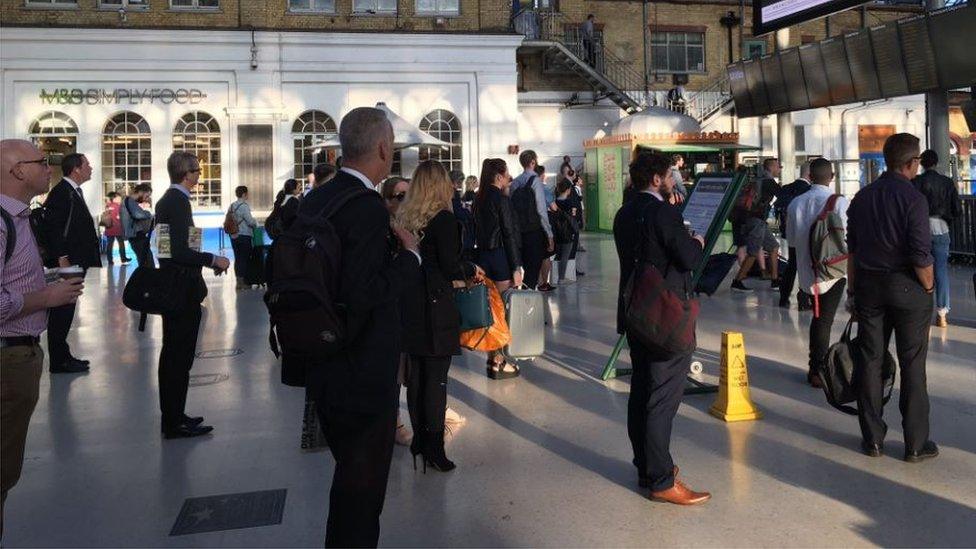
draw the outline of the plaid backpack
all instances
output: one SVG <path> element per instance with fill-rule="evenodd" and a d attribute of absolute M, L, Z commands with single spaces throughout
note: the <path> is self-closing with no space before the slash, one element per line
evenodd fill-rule
<path fill-rule="evenodd" d="M 816 284 L 845 277 L 847 273 L 847 267 L 849 255 L 846 240 L 846 232 L 842 218 L 835 210 L 836 202 L 842 195 L 834 194 L 827 201 L 824 207 L 810 228 L 809 239 L 810 259 L 815 281 L 814 290 L 814 315 L 819 317 L 819 292 Z"/>

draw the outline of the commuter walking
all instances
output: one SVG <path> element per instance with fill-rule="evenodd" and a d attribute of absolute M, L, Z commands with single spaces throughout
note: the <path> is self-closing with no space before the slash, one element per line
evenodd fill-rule
<path fill-rule="evenodd" d="M 135 186 L 129 195 L 124 198 L 120 210 L 120 218 L 124 236 L 135 254 L 139 265 L 155 266 L 150 246 L 150 236 L 153 226 L 153 213 L 147 209 L 153 191 L 151 185 L 147 183 L 142 183 Z"/>
<path fill-rule="evenodd" d="M 60 267 L 79 266 L 86 272 L 91 267 L 101 267 L 99 237 L 91 214 L 83 196 L 82 185 L 91 179 L 92 169 L 87 158 L 83 154 L 73 153 L 64 156 L 61 166 L 64 178 L 50 190 L 44 203 L 45 212 L 44 223 L 40 229 L 45 235 L 46 249 L 46 267 Z M 48 347 L 49 369 L 51 373 L 78 373 L 88 371 L 90 362 L 73 356 L 67 338 L 75 315 L 76 301 L 49 310 L 48 325 Z"/>
<path fill-rule="evenodd" d="M 584 61 L 595 68 L 596 64 L 595 22 L 595 15 L 589 14 L 580 28 L 581 37 L 583 49 Z"/>
<path fill-rule="evenodd" d="M 76 277 L 46 284 L 40 253 L 31 225 L 29 203 L 34 197 L 47 192 L 51 172 L 46 156 L 34 145 L 26 140 L 9 139 L 0 141 L 0 212 L 4 221 L 0 224 L 0 423 L 0 536 L 3 531 L 3 511 L 8 493 L 17 483 L 21 475 L 29 424 L 38 399 L 44 356 L 39 337 L 48 327 L 48 309 L 74 303 L 83 291 L 83 279 Z"/>
<path fill-rule="evenodd" d="M 171 154 L 167 161 L 167 169 L 171 185 L 159 201 L 156 210 L 159 235 L 159 257 L 160 269 L 173 270 L 187 287 L 186 298 L 178 313 L 162 315 L 162 347 L 159 359 L 159 387 L 162 431 L 166 439 L 202 436 L 211 432 L 214 427 L 203 424 L 204 418 L 199 416 L 188 416 L 185 412 L 190 370 L 193 364 L 202 315 L 201 304 L 208 292 L 201 271 L 203 267 L 211 267 L 217 275 L 226 272 L 230 265 L 228 258 L 203 252 L 199 248 L 201 241 L 199 229 L 194 228 L 191 204 L 191 193 L 198 183 L 201 172 L 199 160 L 190 152 L 178 151 Z"/>
<path fill-rule="evenodd" d="M 733 291 L 752 292 L 752 288 L 745 286 L 744 281 L 748 276 L 753 265 L 758 262 L 764 277 L 771 279 L 771 289 L 778 289 L 780 284 L 778 268 L 779 243 L 770 230 L 766 221 L 770 205 L 780 188 L 775 178 L 781 176 L 781 163 L 775 158 L 767 158 L 763 162 L 761 171 L 755 182 L 751 182 L 742 190 L 739 200 L 733 209 L 733 227 L 739 229 L 735 241 L 745 248 L 746 255 L 741 262 L 740 268 L 731 285 Z"/>
<path fill-rule="evenodd" d="M 819 257 L 820 250 L 811 249 L 811 229 L 822 214 L 825 218 L 829 210 L 836 213 L 843 227 L 846 227 L 848 202 L 844 196 L 835 194 L 831 188 L 834 176 L 830 162 L 822 157 L 804 165 L 804 172 L 813 182 L 809 190 L 792 199 L 785 215 L 791 260 L 797 270 L 800 291 L 805 295 L 816 295 L 816 305 L 809 329 L 809 356 L 807 382 L 818 389 L 822 386 L 818 373 L 824 367 L 830 342 L 831 327 L 840 303 L 845 294 L 847 283 L 845 276 L 830 278 L 818 275 L 812 266 L 830 258 Z"/>
<path fill-rule="evenodd" d="M 625 287 L 634 270 L 652 264 L 663 276 L 666 288 L 687 300 L 692 290 L 690 273 L 702 258 L 704 241 L 701 235 L 691 236 L 685 228 L 680 211 L 669 203 L 674 183 L 667 156 L 655 153 L 641 153 L 630 166 L 630 175 L 635 195 L 618 210 L 614 220 L 613 233 L 620 264 L 620 285 L 618 297 L 618 333 L 626 334 L 633 366 L 630 397 L 628 403 L 628 431 L 634 454 L 633 463 L 637 466 L 639 486 L 650 489 L 652 498 L 674 504 L 689 505 L 703 503 L 711 497 L 707 492 L 694 492 L 677 478 L 677 469 L 669 452 L 673 421 L 679 407 L 693 351 L 678 353 L 646 345 L 626 327 L 624 295 Z"/>
<path fill-rule="evenodd" d="M 523 282 L 524 270 L 522 264 L 520 234 L 513 207 L 506 193 L 512 182 L 505 160 L 495 158 L 483 160 L 479 188 L 474 205 L 477 240 L 477 263 L 495 284 L 499 292 L 503 292 L 512 286 L 520 286 Z M 488 352 L 487 374 L 490 379 L 504 379 L 516 377 L 520 374 L 518 366 L 507 360 L 500 351 Z"/>
<path fill-rule="evenodd" d="M 346 352 L 322 358 L 322 362 L 309 370 L 308 387 L 313 393 L 325 436 L 336 463 L 331 489 L 325 544 L 329 547 L 376 547 L 379 535 L 379 519 L 383 506 L 394 443 L 399 387 L 396 376 L 401 351 L 399 298 L 407 292 L 421 291 L 420 257 L 415 236 L 397 227 L 391 234 L 390 216 L 375 186 L 389 175 L 393 160 L 393 129 L 383 110 L 361 107 L 350 111 L 340 122 L 339 137 L 343 153 L 343 167 L 330 183 L 309 194 L 302 203 L 300 214 L 318 216 L 335 201 L 351 197 L 330 219 L 342 245 L 337 296 L 341 299 L 348 329 Z M 397 238 L 403 248 L 398 251 Z"/>
<path fill-rule="evenodd" d="M 934 263 L 936 322 L 936 326 L 944 328 L 948 326 L 947 315 L 949 311 L 949 286 L 948 265 L 949 251 L 951 242 L 949 229 L 954 220 L 962 215 L 962 207 L 957 188 L 951 179 L 939 173 L 936 169 L 939 159 L 936 151 L 926 150 L 921 155 L 920 161 L 924 172 L 913 179 L 913 185 L 926 197 L 929 208 L 929 223 L 932 241 L 931 247 Z"/>
<path fill-rule="evenodd" d="M 130 261 L 127 255 L 125 247 L 125 241 L 120 216 L 121 197 L 118 192 L 113 191 L 106 194 L 107 201 L 103 219 L 107 218 L 108 224 L 104 230 L 104 235 L 107 239 L 106 254 L 106 260 L 109 265 L 113 264 L 113 246 L 117 243 L 119 251 L 120 260 L 122 265 L 127 265 Z"/>
<path fill-rule="evenodd" d="M 782 276 L 779 290 L 780 294 L 779 307 L 790 308 L 790 295 L 793 290 L 797 276 L 798 262 L 797 251 L 794 243 L 798 238 L 806 239 L 808 235 L 804 232 L 794 236 L 790 236 L 788 209 L 793 200 L 802 195 L 811 189 L 810 161 L 801 164 L 799 178 L 793 182 L 783 186 L 776 196 L 775 205 L 775 210 L 779 223 L 781 233 L 784 238 L 788 240 L 788 256 L 786 272 Z M 812 306 L 809 300 L 809 294 L 804 291 L 805 286 L 801 285 L 797 293 L 798 308 L 800 311 L 809 310 Z M 801 256 L 801 261 L 807 261 L 807 256 Z"/>
<path fill-rule="evenodd" d="M 540 283 L 539 277 L 544 259 L 555 250 L 552 230 L 549 224 L 546 203 L 544 185 L 535 171 L 538 161 L 536 153 L 530 149 L 520 153 L 519 160 L 524 170 L 511 184 L 510 195 L 520 233 L 521 245 L 521 256 L 525 269 L 524 283 L 530 288 L 535 289 Z"/>
<path fill-rule="evenodd" d="M 228 214 L 233 218 L 237 231 L 230 235 L 234 257 L 234 268 L 236 279 L 236 290 L 250 289 L 248 282 L 248 265 L 251 255 L 254 229 L 259 225 L 252 215 L 248 200 L 248 188 L 242 185 L 235 188 L 236 201 L 232 203 L 228 209 Z"/>
<path fill-rule="evenodd" d="M 905 461 L 914 462 L 938 456 L 938 447 L 929 438 L 929 402 L 926 385 L 926 360 L 933 304 L 932 295 L 935 289 L 928 205 L 924 195 L 910 184 L 919 169 L 920 140 L 911 134 L 899 133 L 886 138 L 883 150 L 887 171 L 855 195 L 848 210 L 849 279 L 853 290 L 854 309 L 858 323 L 858 340 L 854 382 L 857 389 L 859 419 L 862 435 L 862 450 L 869 456 L 881 456 L 887 427 L 883 417 L 883 386 L 882 365 L 888 344 L 886 331 L 894 330 L 901 379 L 899 404 L 905 441 Z"/>

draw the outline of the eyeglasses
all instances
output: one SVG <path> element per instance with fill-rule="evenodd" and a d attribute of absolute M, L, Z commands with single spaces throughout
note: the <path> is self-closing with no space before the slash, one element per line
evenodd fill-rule
<path fill-rule="evenodd" d="M 43 157 L 35 160 L 29 160 L 19 161 L 15 163 L 15 165 L 24 164 L 31 164 L 48 165 L 49 161 L 47 157 Z"/>
<path fill-rule="evenodd" d="M 391 197 L 392 200 L 395 200 L 399 202 L 403 202 L 405 199 L 406 194 L 405 192 L 401 192 L 396 194 Z"/>
<path fill-rule="evenodd" d="M 201 168 L 195 168 L 197 169 L 191 169 L 187 171 L 190 173 L 199 173 L 202 171 Z"/>

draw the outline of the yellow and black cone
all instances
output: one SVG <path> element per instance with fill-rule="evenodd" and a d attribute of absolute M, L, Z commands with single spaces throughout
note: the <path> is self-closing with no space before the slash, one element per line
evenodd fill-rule
<path fill-rule="evenodd" d="M 750 394 L 743 335 L 739 332 L 722 332 L 721 369 L 718 396 L 709 411 L 714 416 L 728 422 L 760 419 L 762 414 L 751 401 Z"/>

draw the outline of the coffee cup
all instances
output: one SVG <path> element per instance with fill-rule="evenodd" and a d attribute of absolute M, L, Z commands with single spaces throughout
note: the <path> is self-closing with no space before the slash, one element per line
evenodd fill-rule
<path fill-rule="evenodd" d="M 83 278 L 85 275 L 84 269 L 79 266 L 73 265 L 66 267 L 62 267 L 58 269 L 58 273 L 61 278 L 65 280 L 75 278 Z"/>

